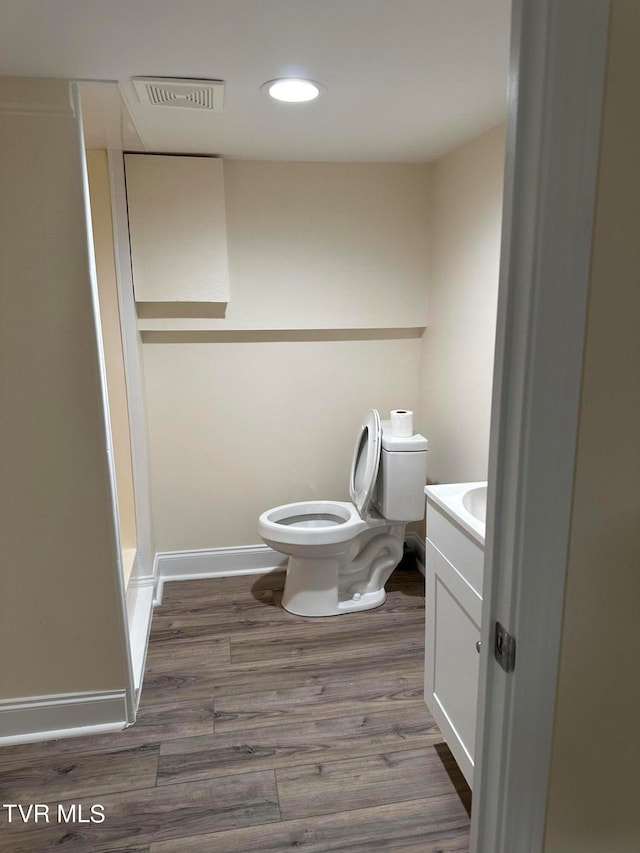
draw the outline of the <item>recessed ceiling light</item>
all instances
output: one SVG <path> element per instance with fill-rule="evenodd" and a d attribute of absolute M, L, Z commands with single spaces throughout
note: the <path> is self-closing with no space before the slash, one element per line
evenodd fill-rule
<path fill-rule="evenodd" d="M 261 88 L 276 100 L 293 103 L 300 103 L 313 100 L 319 96 L 322 90 L 321 85 L 313 81 L 300 78 L 281 78 L 265 83 Z"/>

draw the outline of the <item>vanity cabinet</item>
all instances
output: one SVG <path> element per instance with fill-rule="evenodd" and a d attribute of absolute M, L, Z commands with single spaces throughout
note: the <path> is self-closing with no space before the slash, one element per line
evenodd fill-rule
<path fill-rule="evenodd" d="M 482 598 L 483 546 L 451 519 L 441 507 L 427 500 L 427 535 L 425 560 L 426 586 L 425 695 L 426 702 L 470 787 L 473 779 L 479 668 L 479 650 Z"/>
<path fill-rule="evenodd" d="M 125 167 L 132 268 L 136 303 L 188 303 L 227 302 L 229 298 L 229 281 L 225 208 L 223 161 L 218 158 L 193 156 L 125 154 Z"/>

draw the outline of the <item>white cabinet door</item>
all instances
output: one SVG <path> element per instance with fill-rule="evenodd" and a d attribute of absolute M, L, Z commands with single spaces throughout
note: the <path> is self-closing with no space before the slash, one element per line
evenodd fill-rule
<path fill-rule="evenodd" d="M 479 665 L 479 656 L 476 645 L 480 640 L 481 597 L 434 545 L 427 538 L 426 547 L 426 594 L 425 699 L 468 783 L 472 786 Z"/>
<path fill-rule="evenodd" d="M 125 163 L 128 212 L 135 297 L 137 302 L 228 302 L 229 286 L 223 167 L 223 160 L 208 157 L 132 154 L 125 154 Z"/>

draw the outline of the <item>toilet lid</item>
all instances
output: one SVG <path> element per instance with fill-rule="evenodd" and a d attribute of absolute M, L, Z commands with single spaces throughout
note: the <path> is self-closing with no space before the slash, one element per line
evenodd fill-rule
<path fill-rule="evenodd" d="M 381 446 L 381 427 L 379 414 L 377 410 L 373 409 L 368 413 L 357 437 L 353 456 L 350 481 L 350 496 L 361 517 L 365 516 L 372 500 L 379 467 Z"/>

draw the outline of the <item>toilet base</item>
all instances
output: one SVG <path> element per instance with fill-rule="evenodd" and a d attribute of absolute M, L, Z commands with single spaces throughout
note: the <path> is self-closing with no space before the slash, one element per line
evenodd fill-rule
<path fill-rule="evenodd" d="M 314 559 L 298 558 L 290 556 L 288 561 L 286 578 L 282 599 L 283 608 L 296 615 L 312 617 L 333 615 L 338 613 L 337 583 L 339 562 L 334 558 Z"/>
<path fill-rule="evenodd" d="M 338 602 L 339 613 L 373 609 L 379 607 L 385 603 L 386 599 L 386 592 L 384 588 L 360 595 L 356 593 L 353 598 Z"/>
<path fill-rule="evenodd" d="M 377 608 L 386 602 L 386 592 L 384 587 L 375 590 L 363 592 L 355 592 L 348 598 L 340 599 L 338 578 L 340 562 L 336 558 L 312 559 L 289 557 L 286 579 L 282 599 L 282 607 L 292 614 L 308 617 L 324 617 Z"/>

